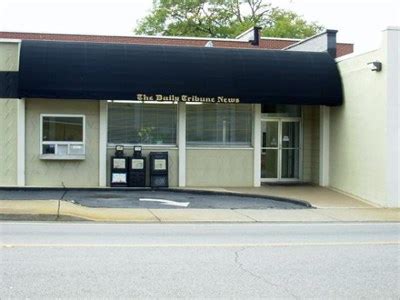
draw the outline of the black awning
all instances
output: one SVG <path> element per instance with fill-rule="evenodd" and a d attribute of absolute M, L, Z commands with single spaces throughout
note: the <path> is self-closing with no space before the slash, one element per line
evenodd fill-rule
<path fill-rule="evenodd" d="M 19 83 L 19 96 L 34 98 L 101 99 L 126 100 L 135 100 L 138 94 L 155 95 L 182 95 L 213 98 L 218 97 L 240 99 L 240 103 L 340 105 L 342 101 L 342 90 L 341 79 L 335 62 L 327 53 L 261 50 L 249 49 L 231 49 L 200 47 L 152 46 L 146 45 L 86 43 L 78 42 L 23 41 L 21 47 Z"/>

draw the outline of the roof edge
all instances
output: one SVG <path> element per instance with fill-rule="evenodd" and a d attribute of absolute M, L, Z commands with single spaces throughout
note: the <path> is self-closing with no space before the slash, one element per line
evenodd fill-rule
<path fill-rule="evenodd" d="M 286 50 L 296 46 L 304 43 L 319 36 L 321 36 L 328 33 L 336 33 L 339 31 L 337 30 L 327 29 L 323 31 L 307 38 L 299 41 L 300 42 L 295 43 L 284 48 L 281 50 Z"/>
<path fill-rule="evenodd" d="M 246 41 L 239 40 L 232 38 L 223 38 L 203 37 L 199 37 L 177 36 L 166 36 L 144 35 L 115 35 L 93 34 L 67 33 L 57 33 L 35 32 L 29 32 L 7 31 L 0 31 L 0 33 L 18 34 L 22 34 L 45 35 L 53 35 L 71 36 L 94 37 L 109 37 L 132 38 L 139 38 L 162 39 L 166 39 L 189 40 L 199 40 L 210 41 L 208 40 L 227 42 L 241 42 L 246 43 Z"/>

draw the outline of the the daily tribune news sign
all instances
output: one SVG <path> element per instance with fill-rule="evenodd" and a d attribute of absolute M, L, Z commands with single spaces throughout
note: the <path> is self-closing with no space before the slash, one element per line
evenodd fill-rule
<path fill-rule="evenodd" d="M 152 95 L 146 94 L 137 94 L 137 100 L 145 102 L 148 101 L 158 101 L 162 102 L 166 101 L 171 102 L 189 102 L 212 103 L 240 103 L 240 98 L 231 98 L 222 96 L 212 97 L 203 97 L 195 95 L 168 95 L 156 94 Z"/>

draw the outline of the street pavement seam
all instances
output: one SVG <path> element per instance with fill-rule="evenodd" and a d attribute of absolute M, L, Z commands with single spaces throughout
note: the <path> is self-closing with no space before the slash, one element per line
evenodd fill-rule
<path fill-rule="evenodd" d="M 259 248 L 282 247 L 309 247 L 332 246 L 375 246 L 396 245 L 400 245 L 400 241 L 395 241 L 389 240 L 387 241 L 354 241 L 346 242 L 348 241 L 326 242 L 301 242 L 257 243 L 208 243 L 210 244 L 203 243 L 183 244 L 175 243 L 145 244 L 141 243 L 125 244 L 92 244 L 76 243 L 72 244 L 52 243 L 47 243 L 27 244 L 19 243 L 0 244 L 0 249 L 13 248 L 58 248 L 62 247 L 73 248 Z"/>

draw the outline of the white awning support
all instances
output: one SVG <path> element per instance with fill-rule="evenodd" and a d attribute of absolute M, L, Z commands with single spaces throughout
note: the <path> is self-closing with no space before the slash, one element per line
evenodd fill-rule
<path fill-rule="evenodd" d="M 186 187 L 186 104 L 179 101 L 178 106 L 178 158 L 179 156 L 178 163 L 178 187 Z"/>
<path fill-rule="evenodd" d="M 17 185 L 22 187 L 25 186 L 25 99 L 18 99 L 17 106 Z"/>
<path fill-rule="evenodd" d="M 330 111 L 328 106 L 320 106 L 320 145 L 319 153 L 320 151 L 319 158 L 319 186 L 329 186 L 329 157 L 330 125 L 329 127 L 330 119 Z"/>
<path fill-rule="evenodd" d="M 107 141 L 108 119 L 108 104 L 106 100 L 101 100 L 99 104 L 99 110 L 100 108 L 99 117 L 99 187 L 106 187 L 107 183 L 107 168 L 106 164 L 107 158 Z"/>

